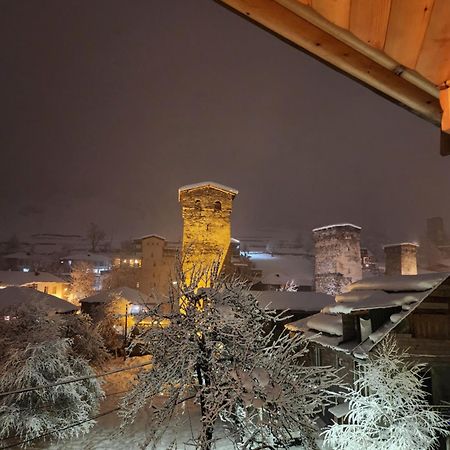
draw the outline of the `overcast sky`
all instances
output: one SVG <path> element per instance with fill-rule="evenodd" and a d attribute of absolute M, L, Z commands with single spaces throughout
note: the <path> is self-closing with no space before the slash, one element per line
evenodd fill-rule
<path fill-rule="evenodd" d="M 393 239 L 416 239 L 428 216 L 443 215 L 449 223 L 450 158 L 440 158 L 438 129 L 265 32 L 211 0 L 0 0 L 1 92 L 0 150 L 2 155 L 0 167 L 0 230 L 3 237 L 15 232 L 61 232 L 84 233 L 89 222 L 96 222 L 117 239 L 153 232 L 177 239 L 181 229 L 181 216 L 176 192 L 181 185 L 210 179 L 239 189 L 233 215 L 233 234 L 238 237 L 266 227 L 283 230 L 308 230 L 315 226 L 344 221 L 356 223 L 370 232 L 386 233 Z"/>

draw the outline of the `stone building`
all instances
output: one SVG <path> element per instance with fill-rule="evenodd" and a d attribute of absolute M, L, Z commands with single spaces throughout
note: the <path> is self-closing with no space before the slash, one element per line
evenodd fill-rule
<path fill-rule="evenodd" d="M 401 243 L 397 244 L 393 244 L 384 246 L 385 258 L 385 275 L 417 275 L 418 271 L 417 266 L 417 253 L 418 245 L 413 243 Z"/>
<path fill-rule="evenodd" d="M 212 182 L 202 182 L 195 184 L 184 186 L 179 189 L 179 201 L 182 207 L 183 227 L 182 254 L 183 271 L 188 278 L 193 269 L 200 270 L 207 270 L 216 262 L 220 271 L 230 257 L 231 227 L 231 216 L 233 200 L 238 193 L 235 189 Z"/>
<path fill-rule="evenodd" d="M 344 292 L 348 285 L 361 279 L 362 277 L 362 269 L 360 240 L 361 228 L 351 224 L 338 224 L 317 228 L 313 230 L 313 237 L 315 248 L 315 291 L 335 295 Z"/>
<path fill-rule="evenodd" d="M 136 244 L 140 247 L 141 263 L 138 290 L 147 295 L 153 292 L 156 292 L 165 295 L 168 293 L 170 284 L 174 276 L 174 270 L 178 249 L 177 245 L 172 245 L 163 237 L 152 234 L 136 240 Z"/>

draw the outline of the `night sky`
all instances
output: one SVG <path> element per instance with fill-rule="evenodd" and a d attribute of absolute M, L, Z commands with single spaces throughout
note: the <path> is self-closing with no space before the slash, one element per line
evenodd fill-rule
<path fill-rule="evenodd" d="M 181 185 L 210 179 L 239 189 L 233 215 L 233 234 L 237 237 L 270 228 L 281 232 L 309 230 L 315 226 L 344 221 L 359 224 L 369 233 L 381 232 L 393 240 L 417 239 L 427 216 L 442 215 L 450 223 L 450 158 L 439 157 L 439 130 L 264 31 L 211 0 L 0 0 L 1 85 L 0 163 L 0 238 L 14 233 L 52 232 L 85 233 L 89 221 L 98 222 L 115 240 L 154 232 L 178 239 L 181 229 L 181 216 L 176 192 Z"/>

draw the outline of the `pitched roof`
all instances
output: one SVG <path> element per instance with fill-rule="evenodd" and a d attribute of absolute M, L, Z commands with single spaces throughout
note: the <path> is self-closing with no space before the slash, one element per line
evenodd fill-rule
<path fill-rule="evenodd" d="M 353 228 L 359 230 L 363 229 L 362 228 L 353 224 L 347 223 L 341 223 L 339 224 L 333 224 L 316 228 L 315 228 L 311 231 L 315 232 L 329 229 L 340 228 L 344 227 Z"/>
<path fill-rule="evenodd" d="M 303 332 L 306 338 L 321 345 L 331 347 L 336 350 L 349 353 L 358 358 L 366 358 L 371 350 L 392 330 L 421 304 L 436 289 L 450 277 L 450 273 L 429 273 L 420 275 L 386 276 L 380 276 L 358 281 L 350 286 L 350 292 L 336 296 L 336 303 L 326 306 L 317 314 L 286 325 L 289 330 Z M 343 315 L 358 311 L 364 311 L 374 309 L 386 309 L 396 307 L 401 308 L 399 312 L 390 315 L 389 320 L 375 330 L 363 342 L 350 341 L 344 342 L 342 324 L 340 330 L 338 321 Z M 333 320 L 333 333 L 330 332 L 329 322 Z"/>
<path fill-rule="evenodd" d="M 74 305 L 66 301 L 52 295 L 47 294 L 28 287 L 8 287 L 0 290 L 0 311 L 10 307 L 15 307 L 25 305 L 34 305 L 42 307 L 45 310 L 49 312 L 65 313 L 78 310 L 78 308 Z"/>
<path fill-rule="evenodd" d="M 210 181 L 206 181 L 204 182 L 200 182 L 183 186 L 179 188 L 178 193 L 178 200 L 180 200 L 180 198 L 181 192 L 205 187 L 210 187 L 229 193 L 233 195 L 233 197 L 238 194 L 238 190 L 235 189 L 215 182 Z"/>
<path fill-rule="evenodd" d="M 28 272 L 18 271 L 0 271 L 0 285 L 7 286 L 21 286 L 34 283 L 41 282 L 50 282 L 65 283 L 64 280 L 52 274 L 45 272 L 36 272 L 32 271 Z"/>
<path fill-rule="evenodd" d="M 334 303 L 334 298 L 331 296 L 323 293 L 315 292 L 268 291 L 254 292 L 258 302 L 261 307 L 267 307 L 271 309 L 312 312 L 319 311 L 326 306 Z"/>

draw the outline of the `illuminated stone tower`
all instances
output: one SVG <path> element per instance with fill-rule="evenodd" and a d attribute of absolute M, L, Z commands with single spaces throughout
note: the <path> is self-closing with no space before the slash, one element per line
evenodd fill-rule
<path fill-rule="evenodd" d="M 417 251 L 419 246 L 414 243 L 401 243 L 397 244 L 393 244 L 384 246 L 385 258 L 385 275 L 417 275 L 418 271 L 417 264 Z"/>
<path fill-rule="evenodd" d="M 182 247 L 183 271 L 188 278 L 193 268 L 206 270 L 210 268 L 212 264 L 218 263 L 220 271 L 223 266 L 229 250 L 231 238 L 231 216 L 233 200 L 238 193 L 235 189 L 212 182 L 203 182 L 195 184 L 184 186 L 179 189 L 179 201 L 182 207 L 183 227 L 183 238 Z"/>
<path fill-rule="evenodd" d="M 334 295 L 345 292 L 348 285 L 362 278 L 362 270 L 360 240 L 361 228 L 351 224 L 337 224 L 313 229 L 313 237 L 315 245 L 315 288 L 317 292 L 322 292 Z"/>

